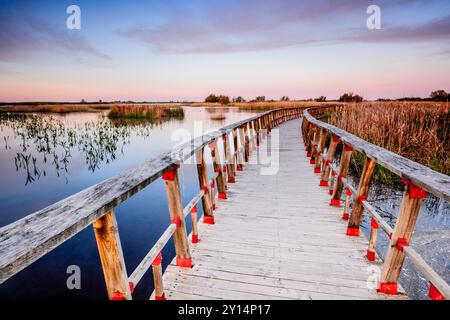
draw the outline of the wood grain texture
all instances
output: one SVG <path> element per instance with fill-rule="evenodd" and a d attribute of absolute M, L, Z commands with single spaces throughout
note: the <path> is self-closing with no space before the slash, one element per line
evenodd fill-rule
<path fill-rule="evenodd" d="M 280 148 L 271 152 L 279 152 L 279 172 L 274 175 L 260 175 L 260 165 L 249 164 L 243 173 L 237 173 L 237 183 L 229 186 L 228 200 L 220 205 L 215 216 L 216 224 L 209 225 L 199 222 L 198 231 L 202 241 L 190 247 L 195 267 L 187 270 L 177 267 L 174 260 L 164 274 L 164 290 L 171 293 L 171 299 L 227 299 L 405 299 L 404 295 L 393 297 L 378 294 L 375 289 L 367 289 L 370 263 L 365 259 L 368 241 L 362 237 L 348 237 L 345 233 L 347 223 L 341 220 L 341 209 L 329 206 L 329 196 L 319 185 L 319 177 L 313 173 L 299 134 L 300 121 L 290 121 L 280 126 Z M 262 153 L 267 152 L 267 139 L 260 146 Z"/>
<path fill-rule="evenodd" d="M 102 217 L 97 220 L 93 223 L 94 231 L 104 276 L 109 299 L 119 298 L 120 299 L 131 300 L 131 295 L 126 268 L 121 245 L 118 229 L 117 222 L 114 211 L 109 211 Z"/>
<path fill-rule="evenodd" d="M 425 166 L 380 147 L 366 141 L 339 128 L 315 119 L 310 113 L 318 109 L 314 108 L 309 108 L 303 112 L 304 117 L 307 121 L 316 125 L 341 138 L 347 144 L 351 146 L 356 150 L 363 153 L 376 161 L 376 162 L 402 178 L 406 178 L 414 184 L 424 189 L 430 193 L 446 201 L 450 201 L 450 177 L 444 174 L 439 173 Z"/>

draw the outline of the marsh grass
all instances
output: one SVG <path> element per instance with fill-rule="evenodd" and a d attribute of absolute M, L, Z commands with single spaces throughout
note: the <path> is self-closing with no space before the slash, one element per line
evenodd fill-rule
<path fill-rule="evenodd" d="M 214 113 L 212 114 L 211 114 L 210 118 L 211 120 L 220 121 L 225 120 L 226 118 L 225 114 L 221 113 Z"/>
<path fill-rule="evenodd" d="M 305 101 L 268 101 L 264 102 L 256 102 L 230 103 L 224 106 L 230 107 L 236 107 L 241 110 L 248 111 L 264 111 L 273 109 L 293 107 L 310 107 L 329 104 L 333 104 L 334 105 L 339 103 L 333 102 L 327 102 Z M 215 107 L 222 106 L 222 107 L 225 105 L 218 103 L 193 103 L 192 106 L 211 107 Z"/>
<path fill-rule="evenodd" d="M 434 170 L 450 176 L 450 121 L 449 108 L 446 103 L 426 102 L 368 102 L 340 107 L 326 117 L 329 123 L 358 136 L 367 141 L 429 167 Z M 386 182 L 393 182 L 399 179 L 385 168 L 377 166 L 377 174 Z M 352 160 L 354 169 L 360 171 L 364 162 L 362 157 L 355 156 Z"/>
<path fill-rule="evenodd" d="M 108 117 L 112 119 L 124 118 L 137 119 L 147 119 L 152 121 L 156 121 L 161 120 L 167 118 L 180 118 L 184 117 L 184 112 L 182 107 L 177 107 L 169 105 L 168 106 L 162 105 L 139 105 L 129 104 L 127 105 L 112 105 L 108 114 Z"/>
<path fill-rule="evenodd" d="M 102 110 L 109 109 L 110 105 L 96 104 L 39 104 L 18 104 L 16 105 L 10 105 L 0 106 L 0 112 L 19 113 L 60 113 L 83 112 L 99 112 Z"/>

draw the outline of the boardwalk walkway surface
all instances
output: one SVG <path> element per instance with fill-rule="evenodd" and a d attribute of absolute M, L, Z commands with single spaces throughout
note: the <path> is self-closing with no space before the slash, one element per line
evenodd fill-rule
<path fill-rule="evenodd" d="M 350 237 L 345 235 L 347 223 L 341 220 L 343 209 L 329 206 L 330 198 L 324 188 L 319 186 L 319 176 L 314 174 L 306 154 L 300 131 L 300 120 L 294 120 L 280 125 L 279 170 L 276 175 L 260 175 L 260 165 L 247 165 L 242 173 L 238 175 L 236 184 L 229 185 L 228 200 L 218 202 L 214 225 L 206 225 L 199 221 L 199 232 L 200 242 L 191 246 L 191 253 L 194 266 L 190 269 L 176 267 L 175 259 L 167 268 L 163 277 L 164 288 L 167 299 L 405 299 L 402 295 L 392 296 L 380 295 L 373 289 L 368 289 L 368 281 L 373 273 L 373 267 L 380 266 L 380 262 L 370 263 L 365 258 L 368 242 L 364 236 Z M 267 146 L 267 138 L 260 149 L 262 153 Z"/>

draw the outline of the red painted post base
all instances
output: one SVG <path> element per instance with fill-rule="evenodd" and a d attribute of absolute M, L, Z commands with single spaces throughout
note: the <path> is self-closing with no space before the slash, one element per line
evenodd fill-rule
<path fill-rule="evenodd" d="M 310 164 L 315 164 L 315 160 L 313 159 L 311 159 L 310 162 Z"/>
<path fill-rule="evenodd" d="M 341 202 L 340 199 L 332 199 L 330 203 L 330 206 L 340 206 Z"/>
<path fill-rule="evenodd" d="M 193 233 L 192 238 L 192 243 L 198 243 L 199 242 L 198 235 L 194 235 Z"/>
<path fill-rule="evenodd" d="M 380 283 L 380 287 L 377 290 L 377 292 L 392 295 L 396 295 L 397 293 L 397 283 Z"/>
<path fill-rule="evenodd" d="M 328 186 L 328 181 L 320 181 L 320 182 L 319 186 L 324 187 L 328 187 L 329 185 Z"/>
<path fill-rule="evenodd" d="M 360 235 L 360 231 L 359 228 L 347 228 L 347 236 L 358 236 Z"/>
<path fill-rule="evenodd" d="M 313 155 L 311 153 L 307 153 L 307 157 L 311 157 Z"/>
<path fill-rule="evenodd" d="M 203 219 L 204 224 L 215 224 L 214 217 L 215 216 L 204 216 Z"/>
<path fill-rule="evenodd" d="M 216 204 L 213 204 L 212 207 L 212 208 L 214 212 L 217 208 Z"/>
<path fill-rule="evenodd" d="M 328 195 L 332 195 L 333 193 L 333 189 L 330 189 L 328 193 L 330 194 Z"/>
<path fill-rule="evenodd" d="M 243 166 L 240 164 L 238 164 L 237 167 L 237 171 L 242 172 L 243 170 Z"/>
<path fill-rule="evenodd" d="M 235 183 L 236 182 L 234 177 L 228 177 L 228 183 Z"/>
<path fill-rule="evenodd" d="M 445 298 L 432 283 L 430 283 L 429 294 L 429 298 L 432 300 L 445 300 Z"/>
<path fill-rule="evenodd" d="M 155 296 L 155 300 L 160 301 L 166 300 L 164 292 L 162 295 L 158 297 L 159 296 Z"/>
<path fill-rule="evenodd" d="M 118 292 L 116 292 L 111 298 L 111 300 L 116 301 L 122 300 L 126 300 L 122 294 Z"/>
<path fill-rule="evenodd" d="M 368 260 L 372 262 L 375 261 L 375 252 L 367 250 L 367 252 L 366 256 Z"/>
<path fill-rule="evenodd" d="M 348 212 L 344 212 L 343 215 L 342 219 L 346 221 L 349 220 L 349 213 Z"/>
<path fill-rule="evenodd" d="M 321 173 L 321 169 L 319 168 L 315 168 L 314 171 L 314 173 L 319 174 Z"/>
<path fill-rule="evenodd" d="M 218 199 L 225 200 L 227 199 L 227 197 L 226 193 L 218 193 Z"/>
<path fill-rule="evenodd" d="M 188 268 L 192 268 L 192 259 L 190 258 L 178 258 L 177 256 L 176 261 L 176 265 L 180 267 Z"/>

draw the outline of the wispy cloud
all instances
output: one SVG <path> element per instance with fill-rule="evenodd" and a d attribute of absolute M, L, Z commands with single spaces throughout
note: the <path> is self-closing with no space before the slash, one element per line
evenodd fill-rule
<path fill-rule="evenodd" d="M 78 33 L 63 28 L 59 28 L 33 15 L 27 14 L 19 14 L 12 10 L 0 13 L 0 61 L 11 62 L 19 62 L 31 58 L 37 54 L 41 53 L 59 51 L 65 54 L 75 56 L 85 55 L 104 60 L 111 60 L 110 56 L 100 51 L 94 46 L 84 37 Z"/>
<path fill-rule="evenodd" d="M 226 53 L 267 50 L 292 46 L 303 46 L 324 43 L 373 42 L 407 42 L 448 41 L 450 36 L 450 16 L 420 25 L 396 25 L 386 26 L 383 30 L 371 31 L 365 27 L 366 8 L 370 2 L 357 0 L 330 1 L 326 0 L 308 1 L 287 0 L 283 1 L 260 1 L 248 0 L 234 1 L 230 0 L 224 4 L 213 1 L 199 10 L 181 4 L 163 23 L 156 25 L 140 25 L 118 32 L 122 36 L 140 41 L 156 52 L 169 53 Z M 384 10 L 424 2 L 420 0 L 390 0 L 392 1 L 378 1 Z"/>

